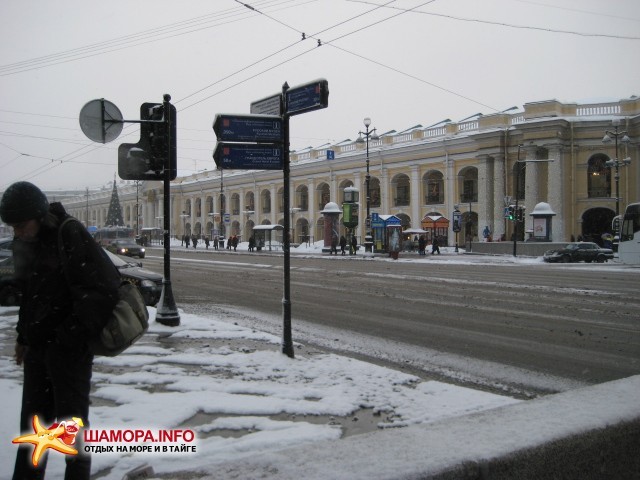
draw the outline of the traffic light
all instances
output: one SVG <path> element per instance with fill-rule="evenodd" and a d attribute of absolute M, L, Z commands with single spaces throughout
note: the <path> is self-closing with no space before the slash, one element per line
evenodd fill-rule
<path fill-rule="evenodd" d="M 517 211 L 516 214 L 517 221 L 521 223 L 524 222 L 524 212 L 526 208 L 527 207 L 521 206 L 519 206 Z"/>
<path fill-rule="evenodd" d="M 512 205 L 510 205 L 510 206 L 506 208 L 506 215 L 505 215 L 508 220 L 513 221 L 515 220 L 515 207 Z"/>
<path fill-rule="evenodd" d="M 168 102 L 164 104 L 160 103 L 143 103 L 140 108 L 140 141 L 135 144 L 121 144 L 118 150 L 118 172 L 120 177 L 125 180 L 164 180 L 165 174 L 165 166 L 169 157 L 170 180 L 176 179 L 177 173 L 176 108 Z M 169 108 L 168 116 L 165 115 L 166 104 Z"/>

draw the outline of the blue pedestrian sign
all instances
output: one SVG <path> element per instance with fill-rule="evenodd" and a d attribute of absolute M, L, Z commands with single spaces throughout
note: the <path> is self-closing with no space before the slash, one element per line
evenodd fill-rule
<path fill-rule="evenodd" d="M 333 150 L 327 150 L 326 153 L 327 160 L 334 160 L 335 158 L 335 151 Z"/>
<path fill-rule="evenodd" d="M 283 122 L 281 116 L 269 115 L 241 115 L 217 114 L 214 120 L 213 129 L 219 141 L 252 142 L 279 143 L 283 143 Z"/>
<path fill-rule="evenodd" d="M 265 144 L 235 143 L 218 142 L 213 156 L 218 169 L 279 170 L 283 169 L 284 159 L 284 150 L 281 145 Z"/>

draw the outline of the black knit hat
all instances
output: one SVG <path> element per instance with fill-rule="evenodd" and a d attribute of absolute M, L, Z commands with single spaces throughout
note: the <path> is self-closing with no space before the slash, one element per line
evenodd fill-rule
<path fill-rule="evenodd" d="M 5 191 L 0 202 L 0 216 L 3 222 L 7 224 L 16 224 L 28 220 L 44 218 L 49 209 L 49 203 L 44 193 L 37 187 L 31 183 L 22 181 L 13 184 Z"/>

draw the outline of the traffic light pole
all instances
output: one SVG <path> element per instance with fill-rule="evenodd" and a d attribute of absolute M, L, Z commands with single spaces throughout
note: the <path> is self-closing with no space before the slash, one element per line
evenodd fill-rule
<path fill-rule="evenodd" d="M 156 321 L 164 325 L 171 326 L 178 326 L 180 323 L 180 317 L 172 291 L 170 263 L 170 219 L 171 215 L 170 194 L 171 168 L 171 126 L 176 119 L 172 117 L 172 111 L 170 102 L 171 96 L 165 93 L 163 102 L 164 120 L 166 125 L 167 139 L 167 145 L 164 172 L 164 196 L 163 200 L 164 218 L 164 269 L 163 288 L 156 315 Z"/>

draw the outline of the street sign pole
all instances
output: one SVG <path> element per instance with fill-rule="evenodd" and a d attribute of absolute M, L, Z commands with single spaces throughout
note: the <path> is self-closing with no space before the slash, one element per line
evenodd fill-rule
<path fill-rule="evenodd" d="M 164 196 L 163 200 L 164 230 L 164 270 L 163 287 L 159 304 L 156 314 L 156 321 L 164 325 L 171 326 L 178 326 L 180 323 L 180 317 L 172 291 L 170 263 L 170 216 L 171 212 L 170 203 L 170 183 L 172 175 L 171 162 L 172 153 L 171 147 L 167 147 L 164 171 Z M 176 120 L 172 115 L 172 111 L 170 102 L 171 96 L 165 93 L 164 98 L 164 120 L 166 124 L 165 130 L 169 136 L 171 133 L 171 127 Z M 172 141 L 167 141 L 167 145 L 172 145 Z"/>
<path fill-rule="evenodd" d="M 292 337 L 291 310 L 290 285 L 290 217 L 290 163 L 289 158 L 290 150 L 290 131 L 289 127 L 290 119 L 290 115 L 287 111 L 287 96 L 286 94 L 289 89 L 289 85 L 286 81 L 282 87 L 283 115 L 284 160 L 283 163 L 283 197 L 284 217 L 283 234 L 284 270 L 283 301 L 283 335 L 282 352 L 291 358 L 294 358 L 294 351 Z"/>

